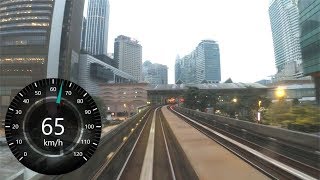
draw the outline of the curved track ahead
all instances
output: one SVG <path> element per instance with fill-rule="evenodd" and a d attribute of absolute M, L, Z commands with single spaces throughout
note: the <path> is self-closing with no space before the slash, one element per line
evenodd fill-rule
<path fill-rule="evenodd" d="M 160 110 L 156 109 L 154 113 L 150 113 L 144 123 L 142 128 L 138 134 L 136 139 L 131 139 L 133 143 L 130 150 L 126 150 L 127 154 L 124 163 L 117 167 L 120 169 L 116 174 L 113 173 L 114 169 L 111 164 L 99 170 L 97 174 L 91 179 L 131 179 L 129 180 L 148 179 L 161 180 L 165 179 L 172 180 L 199 179 L 189 162 L 181 147 L 177 141 L 165 118 Z M 122 151 L 120 151 L 114 155 L 115 157 Z"/>

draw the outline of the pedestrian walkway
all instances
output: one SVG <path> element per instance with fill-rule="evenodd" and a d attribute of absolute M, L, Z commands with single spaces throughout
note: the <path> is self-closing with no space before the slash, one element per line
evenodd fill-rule
<path fill-rule="evenodd" d="M 168 121 L 169 125 L 193 167 L 197 174 L 200 179 L 243 179 L 269 179 L 269 178 L 253 167 L 226 149 L 194 128 L 182 120 L 174 114 L 168 110 L 166 106 L 162 107 L 162 111 L 166 120 Z"/>

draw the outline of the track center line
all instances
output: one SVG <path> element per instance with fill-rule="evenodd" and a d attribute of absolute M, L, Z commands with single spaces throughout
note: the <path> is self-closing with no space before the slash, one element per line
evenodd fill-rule
<path fill-rule="evenodd" d="M 144 158 L 142 169 L 140 175 L 140 180 L 149 180 L 153 179 L 153 167 L 154 153 L 154 149 L 155 131 L 155 125 L 156 113 L 159 108 L 160 107 L 156 108 L 154 112 L 151 126 L 148 140 L 148 144 L 146 150 L 146 152 Z"/>

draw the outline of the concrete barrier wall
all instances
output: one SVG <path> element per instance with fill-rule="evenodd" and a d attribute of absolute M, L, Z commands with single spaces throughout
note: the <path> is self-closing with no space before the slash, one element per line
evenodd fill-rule
<path fill-rule="evenodd" d="M 249 122 L 235 119 L 216 115 L 206 113 L 188 109 L 180 107 L 176 107 L 177 111 L 195 115 L 196 116 L 204 118 L 209 119 L 215 120 L 222 123 L 228 124 L 257 133 L 261 134 L 261 135 L 285 141 L 311 148 L 319 151 L 320 149 L 320 137 L 318 136 L 300 132 L 285 129 L 264 125 Z"/>

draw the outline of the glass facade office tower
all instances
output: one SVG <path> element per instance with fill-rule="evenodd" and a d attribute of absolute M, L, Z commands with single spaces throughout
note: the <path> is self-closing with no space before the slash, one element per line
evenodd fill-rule
<path fill-rule="evenodd" d="M 291 64 L 289 63 L 295 62 L 296 66 L 300 65 L 302 61 L 301 56 L 301 50 L 299 42 L 299 14 L 298 7 L 295 0 L 272 0 L 269 7 L 269 13 L 272 32 L 274 50 L 275 58 L 275 63 L 278 73 L 282 71 L 286 68 L 286 64 Z M 300 72 L 293 72 L 298 74 Z"/>
<path fill-rule="evenodd" d="M 143 64 L 143 78 L 145 82 L 152 84 L 168 84 L 168 67 L 165 65 L 154 63 L 149 62 L 151 61 L 145 61 Z"/>
<path fill-rule="evenodd" d="M 11 99 L 19 90 L 33 81 L 49 77 L 59 77 L 77 81 L 78 71 L 78 62 L 80 47 L 81 28 L 84 0 L 35 0 L 31 1 L 21 0 L 0 1 L 0 116 L 3 116 Z"/>
<path fill-rule="evenodd" d="M 114 45 L 114 60 L 119 63 L 118 64 L 119 69 L 131 75 L 136 79 L 134 80 L 141 81 L 142 79 L 142 47 L 137 40 L 131 38 L 123 35 L 119 35 L 115 40 Z"/>
<path fill-rule="evenodd" d="M 219 83 L 221 80 L 220 54 L 219 49 L 219 45 L 215 41 L 211 40 L 204 40 L 199 43 L 195 50 L 191 53 L 187 55 L 182 58 L 177 57 L 175 67 L 175 81 L 177 84 L 186 83 L 186 84 L 191 83 L 198 83 L 196 84 L 205 83 Z"/>
<path fill-rule="evenodd" d="M 220 56 L 219 46 L 215 41 L 211 40 L 203 40 L 197 47 L 194 53 L 195 53 L 196 61 L 196 82 L 199 83 L 219 83 L 221 80 Z"/>
<path fill-rule="evenodd" d="M 84 40 L 84 48 L 89 54 L 94 55 L 100 55 L 102 54 L 107 55 L 108 36 L 109 18 L 109 1 L 107 0 L 89 0 L 88 3 L 88 9 L 87 13 L 86 26 Z"/>
<path fill-rule="evenodd" d="M 187 55 L 182 58 L 177 57 L 175 63 L 175 83 L 178 84 L 189 84 L 196 83 L 196 69 L 195 58 L 193 53 Z"/>
<path fill-rule="evenodd" d="M 84 16 L 82 23 L 81 37 L 80 48 L 82 52 L 83 50 L 86 51 L 85 48 L 85 40 L 86 32 L 87 20 Z"/>
<path fill-rule="evenodd" d="M 318 105 L 320 105 L 320 0 L 300 0 L 298 4 L 299 9 L 300 13 L 300 17 L 299 21 L 301 34 L 300 35 L 300 39 L 302 54 L 302 59 L 303 63 L 302 63 L 305 76 L 306 75 L 312 75 L 315 84 L 316 94 L 316 100 Z"/>

